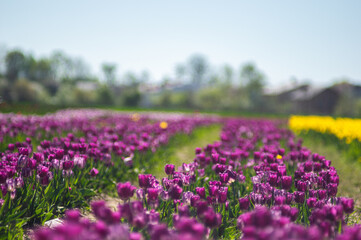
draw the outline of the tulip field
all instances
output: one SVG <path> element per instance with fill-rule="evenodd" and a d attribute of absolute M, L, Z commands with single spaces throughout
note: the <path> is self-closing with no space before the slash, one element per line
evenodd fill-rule
<path fill-rule="evenodd" d="M 126 113 L 102 110 L 63 110 L 42 116 L 14 114 L 0 114 L 0 239 L 72 240 L 91 239 L 128 240 L 149 239 L 153 240 L 252 239 L 361 239 L 361 228 L 354 216 L 357 210 L 356 199 L 340 196 L 340 184 L 343 180 L 334 166 L 332 156 L 325 156 L 306 147 L 301 138 L 301 132 L 318 130 L 301 123 L 308 120 L 281 119 L 221 117 L 215 115 L 160 113 Z M 174 139 L 180 136 L 192 136 L 199 128 L 210 129 L 215 126 L 221 126 L 218 141 L 211 140 L 202 146 L 194 146 L 194 154 L 175 163 L 169 159 L 158 159 Z M 359 144 L 357 136 L 350 141 L 331 136 L 333 132 L 329 130 L 319 134 L 336 141 Z M 116 205 L 100 199 L 101 196 L 111 196 Z M 48 221 L 59 218 L 59 225 L 49 226 Z M 164 163 L 162 177 L 154 170 Z M 355 155 L 359 151 L 352 150 Z"/>

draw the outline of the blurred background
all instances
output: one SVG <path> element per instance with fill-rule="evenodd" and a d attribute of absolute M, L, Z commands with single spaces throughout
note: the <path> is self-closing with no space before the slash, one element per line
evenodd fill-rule
<path fill-rule="evenodd" d="M 193 1 L 189 0 L 179 1 L 60 1 L 52 2 L 36 0 L 30 0 L 0 2 L 0 111 L 26 111 L 30 109 L 42 109 L 46 111 L 67 107 L 96 107 L 120 109 L 178 110 L 216 112 L 291 114 L 310 114 L 361 117 L 361 1 L 342 1 L 330 0 L 289 2 L 285 1 Z"/>

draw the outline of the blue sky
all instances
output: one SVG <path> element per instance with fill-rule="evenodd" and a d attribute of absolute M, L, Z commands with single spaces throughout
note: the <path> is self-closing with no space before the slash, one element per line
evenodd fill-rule
<path fill-rule="evenodd" d="M 348 77 L 361 85 L 361 1 L 322 0 L 284 1 L 273 0 L 255 1 L 199 0 L 165 1 L 136 0 L 130 1 L 99 1 L 81 0 L 73 1 L 65 0 L 59 1 L 15 0 L 0 2 L 0 44 L 9 48 L 18 47 L 39 56 L 47 55 L 56 49 L 60 49 L 73 56 L 81 57 L 91 65 L 94 74 L 99 74 L 101 62 L 116 62 L 120 73 L 129 70 L 139 72 L 144 69 L 149 71 L 153 79 L 159 79 L 165 75 L 172 76 L 175 64 L 184 61 L 194 53 L 202 53 L 216 67 L 227 63 L 238 69 L 242 63 L 252 61 L 266 74 L 268 85 L 273 87 L 285 84 L 292 77 L 299 79 L 310 79 L 317 85 L 330 84 L 335 78 Z"/>

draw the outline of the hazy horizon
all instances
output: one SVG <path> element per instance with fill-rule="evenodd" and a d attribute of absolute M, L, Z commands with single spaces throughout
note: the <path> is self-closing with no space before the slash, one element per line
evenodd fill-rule
<path fill-rule="evenodd" d="M 198 53 L 204 55 L 213 66 L 220 67 L 224 64 L 230 64 L 237 72 L 241 64 L 252 61 L 267 76 L 267 87 L 273 88 L 288 84 L 291 78 L 306 79 L 316 85 L 321 86 L 332 84 L 335 79 L 346 77 L 356 83 L 361 84 L 361 70 L 359 66 L 361 51 L 361 1 L 305 1 L 294 3 L 283 1 L 262 1 L 256 2 L 234 1 L 221 2 L 215 1 L 192 1 L 172 2 L 164 1 L 150 2 L 144 1 L 123 3 L 112 1 L 99 2 L 91 1 L 76 1 L 51 2 L 33 1 L 24 1 L 0 2 L 1 13 L 0 18 L 0 43 L 8 49 L 19 48 L 36 56 L 48 56 L 53 51 L 59 49 L 74 57 L 80 57 L 90 65 L 93 74 L 100 76 L 100 66 L 104 61 L 117 63 L 119 75 L 127 71 L 139 72 L 145 70 L 149 71 L 152 80 L 160 81 L 164 76 L 173 76 L 175 64 L 184 62 L 193 54 Z"/>

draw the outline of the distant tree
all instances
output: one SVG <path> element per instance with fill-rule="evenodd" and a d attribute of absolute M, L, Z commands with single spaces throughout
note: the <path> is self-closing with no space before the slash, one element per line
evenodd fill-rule
<path fill-rule="evenodd" d="M 97 89 L 97 99 L 98 103 L 105 105 L 113 105 L 114 103 L 114 96 L 111 90 L 107 85 L 103 85 Z"/>
<path fill-rule="evenodd" d="M 36 82 L 40 84 L 44 87 L 45 87 L 48 92 L 51 96 L 54 96 L 59 86 L 59 82 L 56 81 L 56 75 L 54 72 L 53 64 L 51 59 L 47 58 L 41 58 L 37 60 L 31 55 L 27 55 L 25 59 L 24 70 L 24 74 L 26 78 L 34 82 Z"/>
<path fill-rule="evenodd" d="M 12 90 L 13 86 L 10 86 L 10 84 L 2 78 L 0 78 L 0 103 L 4 102 L 11 103 L 13 101 L 13 97 Z"/>
<path fill-rule="evenodd" d="M 223 75 L 225 84 L 229 86 L 232 85 L 233 77 L 233 68 L 229 65 L 227 64 L 223 66 Z"/>
<path fill-rule="evenodd" d="M 59 82 L 63 82 L 67 83 L 74 84 L 79 81 L 88 81 L 93 79 L 90 75 L 90 69 L 87 63 L 83 59 L 79 58 L 74 58 L 67 55 L 63 52 L 58 50 L 52 53 L 50 59 L 53 75 L 54 73 L 54 79 Z"/>
<path fill-rule="evenodd" d="M 4 45 L 0 45 L 0 78 L 1 78 L 5 76 L 5 70 L 6 68 L 5 63 L 5 59 L 7 52 L 6 47 Z"/>
<path fill-rule="evenodd" d="M 130 107 L 134 107 L 138 106 L 141 100 L 141 94 L 138 89 L 134 88 L 126 88 L 123 94 L 123 99 L 124 105 Z"/>
<path fill-rule="evenodd" d="M 131 72 L 128 72 L 124 75 L 123 80 L 125 85 L 122 95 L 123 103 L 126 107 L 127 106 L 133 107 L 138 106 L 141 100 L 142 96 L 141 92 L 139 90 L 139 86 L 142 82 L 142 77 L 138 77 L 135 73 Z"/>
<path fill-rule="evenodd" d="M 34 56 L 30 54 L 25 57 L 24 66 L 24 72 L 25 78 L 30 79 L 28 80 L 34 81 L 36 80 L 37 62 L 37 60 L 33 57 Z"/>
<path fill-rule="evenodd" d="M 224 95 L 225 95 L 220 88 L 214 87 L 210 87 L 199 90 L 195 98 L 195 104 L 197 108 L 212 110 L 218 109 L 225 106 L 221 106 L 222 100 L 224 100 Z"/>
<path fill-rule="evenodd" d="M 205 79 L 205 76 L 207 72 L 208 68 L 208 64 L 206 58 L 201 55 L 193 55 L 189 60 L 189 69 L 191 77 L 192 82 L 198 87 L 202 84 Z"/>
<path fill-rule="evenodd" d="M 141 81 L 134 72 L 127 72 L 124 76 L 123 78 L 125 85 L 133 87 L 138 87 Z"/>
<path fill-rule="evenodd" d="M 214 73 L 210 75 L 209 80 L 209 85 L 214 86 L 221 85 L 219 84 L 223 81 L 222 80 L 218 73 Z"/>
<path fill-rule="evenodd" d="M 102 69 L 106 82 L 109 85 L 107 86 L 111 86 L 115 84 L 116 74 L 116 65 L 111 63 L 103 63 L 102 65 Z"/>
<path fill-rule="evenodd" d="M 45 84 L 53 81 L 54 74 L 53 74 L 50 60 L 45 58 L 42 58 L 38 60 L 36 66 L 36 71 L 35 80 L 41 83 Z"/>
<path fill-rule="evenodd" d="M 56 51 L 55 51 L 51 54 L 50 59 L 55 79 L 60 82 L 60 81 L 71 82 L 71 81 L 74 76 L 74 66 L 70 57 L 68 56 L 63 52 L 59 50 L 58 50 Z"/>
<path fill-rule="evenodd" d="M 264 106 L 263 91 L 265 83 L 265 79 L 263 74 L 259 71 L 255 65 L 251 63 L 247 63 L 242 67 L 240 75 L 241 84 L 243 85 L 248 96 L 251 107 L 255 110 L 261 110 Z"/>
<path fill-rule="evenodd" d="M 140 78 L 139 79 L 141 84 L 148 82 L 150 79 L 150 75 L 148 71 L 144 70 L 141 72 Z"/>
<path fill-rule="evenodd" d="M 83 59 L 79 58 L 73 58 L 72 61 L 71 60 L 74 70 L 74 78 L 76 79 L 86 80 L 90 79 L 90 69 L 88 65 Z"/>
<path fill-rule="evenodd" d="M 73 91 L 75 103 L 76 105 L 80 105 L 82 106 L 86 105 L 88 106 L 94 104 L 96 100 L 96 96 L 95 92 L 85 90 L 77 88 L 76 87 Z"/>
<path fill-rule="evenodd" d="M 19 50 L 14 50 L 9 52 L 8 52 L 5 58 L 6 72 L 6 74 L 5 74 L 10 83 L 14 83 L 17 79 L 18 78 L 20 73 L 24 70 L 25 58 L 24 54 Z"/>
<path fill-rule="evenodd" d="M 76 105 L 76 102 L 74 94 L 75 87 L 71 84 L 67 83 L 62 83 L 59 88 L 53 100 L 55 104 L 65 107 L 66 106 Z"/>
<path fill-rule="evenodd" d="M 32 103 L 36 102 L 37 98 L 37 93 L 32 83 L 23 78 L 19 78 L 19 80 L 14 83 L 12 91 L 13 96 L 12 96 L 15 101 L 23 103 L 23 102 L 27 102 L 27 103 L 31 102 Z"/>
<path fill-rule="evenodd" d="M 170 82 L 170 78 L 168 77 L 164 77 L 161 83 L 161 88 L 160 105 L 161 107 L 165 107 L 167 108 L 171 106 L 171 98 L 172 94 L 171 93 L 167 87 L 168 86 Z"/>
<path fill-rule="evenodd" d="M 186 69 L 185 65 L 181 64 L 177 64 L 175 68 L 175 72 L 177 80 L 184 81 L 184 80 L 186 73 Z"/>

